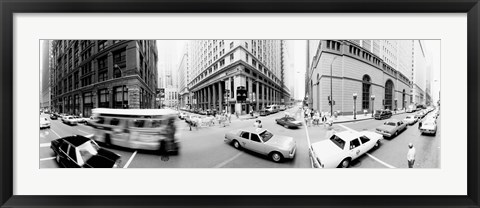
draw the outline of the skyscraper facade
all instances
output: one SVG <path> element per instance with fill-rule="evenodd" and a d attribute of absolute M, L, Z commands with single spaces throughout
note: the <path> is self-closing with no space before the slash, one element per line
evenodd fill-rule
<path fill-rule="evenodd" d="M 155 41 L 147 40 L 53 40 L 52 45 L 52 58 L 54 62 L 52 66 L 52 77 L 51 84 L 54 112 L 86 116 L 91 115 L 91 108 L 154 108 L 154 102 L 157 84 L 157 49 Z"/>
<path fill-rule="evenodd" d="M 189 88 L 188 84 L 190 79 L 188 78 L 190 77 L 189 72 L 189 67 L 188 48 L 188 44 L 186 44 L 182 52 L 181 59 L 179 66 L 178 73 L 178 77 L 179 107 L 182 108 L 190 108 L 190 96 Z"/>
<path fill-rule="evenodd" d="M 50 87 L 50 41 L 46 40 L 42 40 L 41 42 L 42 58 L 41 56 L 42 62 L 41 79 L 40 102 L 41 100 L 40 106 L 41 110 L 46 111 L 50 111 L 51 106 Z"/>
<path fill-rule="evenodd" d="M 190 88 L 192 104 L 194 108 L 204 110 L 224 110 L 231 113 L 237 113 L 242 114 L 247 113 L 251 110 L 257 110 L 262 109 L 271 104 L 282 104 L 285 99 L 289 99 L 289 94 L 282 82 L 282 40 L 196 40 L 189 42 L 189 51 L 188 55 L 190 64 Z M 242 101 L 242 97 L 247 99 Z"/>
<path fill-rule="evenodd" d="M 355 110 L 358 113 L 371 112 L 376 109 L 400 109 L 405 108 L 411 102 L 410 97 L 411 82 L 407 76 L 391 65 L 398 65 L 398 44 L 394 41 L 348 40 L 309 40 L 308 47 L 308 59 L 309 65 L 306 76 L 306 92 L 307 98 L 306 102 L 310 108 L 323 112 L 340 113 L 344 115 L 352 114 Z"/>

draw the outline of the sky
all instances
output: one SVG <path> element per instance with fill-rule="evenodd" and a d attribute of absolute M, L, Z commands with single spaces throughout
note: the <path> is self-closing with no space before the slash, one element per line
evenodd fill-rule
<path fill-rule="evenodd" d="M 440 69 L 441 71 L 441 65 L 440 61 L 441 61 L 440 57 L 441 55 L 440 51 L 441 47 L 441 41 L 439 40 L 426 40 L 423 42 L 425 42 L 427 53 L 427 64 L 429 64 L 432 68 L 432 82 L 431 87 L 432 99 L 434 102 L 438 101 L 439 97 L 440 84 L 441 76 Z"/>

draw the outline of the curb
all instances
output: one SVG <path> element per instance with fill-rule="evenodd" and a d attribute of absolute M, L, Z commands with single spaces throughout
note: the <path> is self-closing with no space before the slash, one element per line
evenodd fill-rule
<path fill-rule="evenodd" d="M 338 121 L 334 121 L 333 124 L 347 123 L 351 122 L 362 121 L 367 120 L 374 119 L 372 116 L 371 118 L 367 118 L 352 120 Z M 396 115 L 405 114 L 407 112 L 403 112 L 401 113 L 393 114 Z"/>

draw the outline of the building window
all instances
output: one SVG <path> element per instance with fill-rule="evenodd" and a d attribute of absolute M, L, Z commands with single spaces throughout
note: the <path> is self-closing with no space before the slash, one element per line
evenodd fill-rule
<path fill-rule="evenodd" d="M 75 115 L 79 115 L 80 113 L 80 96 L 77 94 L 75 94 L 74 97 L 74 113 Z"/>
<path fill-rule="evenodd" d="M 99 107 L 103 108 L 107 108 L 109 107 L 109 103 L 108 90 L 106 89 L 101 89 L 101 91 L 100 89 L 98 93 L 99 95 Z"/>
<path fill-rule="evenodd" d="M 91 115 L 91 111 L 93 107 L 92 97 L 92 93 L 90 92 L 88 92 L 83 94 L 83 117 L 90 117 Z"/>
<path fill-rule="evenodd" d="M 364 75 L 363 79 L 362 88 L 362 109 L 369 109 L 370 97 L 370 86 L 371 88 L 370 78 L 368 75 Z"/>
<path fill-rule="evenodd" d="M 128 108 L 128 89 L 125 85 L 123 86 L 115 87 L 114 89 L 115 95 L 115 99 L 114 108 L 124 108 L 124 109 Z"/>
<path fill-rule="evenodd" d="M 230 44 L 230 49 L 232 49 L 234 45 L 234 43 L 232 41 Z"/>
<path fill-rule="evenodd" d="M 99 58 L 98 61 L 98 68 L 99 70 L 106 69 L 107 67 L 108 61 L 106 55 L 105 57 Z"/>
<path fill-rule="evenodd" d="M 385 85 L 385 98 L 384 103 L 385 109 L 388 109 L 393 110 L 392 106 L 393 102 L 393 82 L 390 80 L 388 80 Z"/>
<path fill-rule="evenodd" d="M 234 53 L 231 53 L 230 56 L 230 61 L 233 61 L 234 57 Z"/>
<path fill-rule="evenodd" d="M 107 80 L 107 75 L 108 71 L 106 70 L 102 70 L 104 71 L 99 71 L 98 80 L 99 82 Z"/>
<path fill-rule="evenodd" d="M 113 77 L 116 78 L 120 78 L 121 76 L 121 70 L 118 65 L 115 65 L 114 68 Z"/>
<path fill-rule="evenodd" d="M 248 44 L 249 43 L 245 42 L 245 48 L 248 49 Z"/>
<path fill-rule="evenodd" d="M 249 60 L 249 57 L 247 53 L 246 55 L 246 60 L 247 64 Z"/>
<path fill-rule="evenodd" d="M 126 49 L 122 49 L 122 50 L 114 52 L 113 56 L 114 62 L 114 64 L 121 64 L 125 62 L 126 60 Z"/>
<path fill-rule="evenodd" d="M 98 44 L 98 51 L 101 51 L 105 49 L 108 45 L 108 41 L 106 40 L 101 40 L 103 41 L 99 41 Z"/>

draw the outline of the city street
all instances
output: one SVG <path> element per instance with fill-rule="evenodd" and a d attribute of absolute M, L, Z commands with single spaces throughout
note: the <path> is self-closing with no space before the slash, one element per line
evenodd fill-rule
<path fill-rule="evenodd" d="M 255 119 L 245 119 L 244 116 L 238 119 L 232 116 L 232 123 L 225 127 L 221 126 L 217 123 L 213 126 L 189 130 L 189 126 L 182 120 L 178 120 L 177 129 L 179 132 L 180 150 L 179 154 L 167 157 L 162 157 L 152 152 L 115 147 L 107 149 L 121 155 L 121 163 L 120 167 L 129 168 L 310 168 L 311 166 L 308 154 L 308 145 L 306 139 L 306 132 L 304 127 L 297 129 L 288 129 L 275 123 L 275 119 L 284 116 L 285 112 L 282 111 L 268 116 L 257 118 L 262 121 L 263 127 L 269 130 L 273 133 L 293 137 L 297 144 L 297 150 L 294 160 L 286 160 L 280 163 L 275 163 L 265 156 L 245 150 L 237 150 L 231 145 L 224 142 L 225 133 L 232 130 L 252 127 Z M 51 129 L 40 129 L 40 168 L 52 168 L 59 167 L 54 158 L 53 152 L 49 147 L 50 141 L 58 138 L 76 134 L 86 136 L 91 135 L 95 132 L 91 127 L 81 124 L 74 126 L 70 126 L 62 123 L 60 119 L 51 121 Z M 300 118 L 301 112 L 297 106 L 286 110 L 293 116 Z M 42 114 L 41 117 L 48 117 L 48 114 Z"/>
<path fill-rule="evenodd" d="M 437 120 L 437 132 L 435 136 L 427 135 L 421 135 L 418 126 L 418 122 L 413 125 L 407 127 L 407 129 L 394 138 L 384 138 L 381 143 L 380 148 L 371 151 L 367 154 L 362 156 L 355 161 L 352 162 L 351 167 L 354 168 L 408 168 L 407 159 L 408 144 L 412 142 L 416 150 L 416 158 L 414 166 L 416 168 L 440 168 L 440 148 L 441 144 L 440 140 L 441 136 L 441 115 Z M 412 115 L 416 113 L 405 113 L 403 114 L 393 115 L 390 119 L 376 120 L 372 119 L 361 121 L 337 124 L 333 124 L 333 128 L 336 132 L 348 130 L 355 131 L 375 131 L 375 128 L 381 125 L 386 121 L 393 119 L 403 120 L 408 115 Z M 312 143 L 326 139 L 329 130 L 322 126 L 308 127 L 309 137 Z"/>

